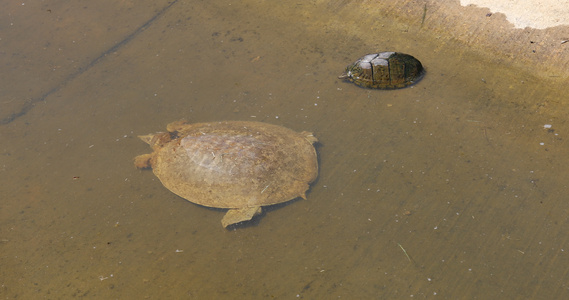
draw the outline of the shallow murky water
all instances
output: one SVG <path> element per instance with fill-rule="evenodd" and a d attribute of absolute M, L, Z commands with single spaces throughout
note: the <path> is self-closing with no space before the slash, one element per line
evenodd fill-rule
<path fill-rule="evenodd" d="M 0 31 L 4 50 L 1 61 L 1 156 L 0 295 L 4 298 L 117 298 L 274 299 L 467 298 L 561 298 L 566 295 L 569 236 L 567 189 L 568 167 L 565 86 L 506 68 L 500 61 L 438 39 L 418 26 L 397 23 L 397 16 L 385 15 L 359 22 L 353 5 L 342 1 L 274 4 L 263 1 L 178 1 L 115 2 L 71 6 L 67 3 L 4 5 L 5 16 Z M 196 206 L 166 190 L 151 172 L 134 169 L 132 158 L 150 149 L 135 136 L 165 129 L 166 123 L 183 118 L 197 122 L 224 120 L 255 120 L 313 132 L 319 139 L 320 176 L 308 192 L 308 198 L 273 207 L 250 224 L 227 232 L 221 226 L 223 211 Z M 409 53 L 423 61 L 428 75 L 414 87 L 395 91 L 366 90 L 336 79 L 346 65 L 366 53 L 393 50 Z"/>

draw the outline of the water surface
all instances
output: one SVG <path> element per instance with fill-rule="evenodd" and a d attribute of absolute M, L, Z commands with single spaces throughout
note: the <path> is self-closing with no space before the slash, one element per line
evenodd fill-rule
<path fill-rule="evenodd" d="M 417 24 L 399 24 L 397 15 L 382 15 L 357 21 L 353 2 L 180 1 L 115 2 L 82 5 L 57 2 L 50 4 L 6 4 L 0 34 L 5 47 L 0 62 L 2 119 L 0 167 L 2 204 L 0 212 L 0 294 L 3 298 L 210 299 L 294 299 L 503 298 L 562 298 L 567 295 L 568 236 L 567 165 L 565 86 L 509 68 L 497 59 L 451 42 L 441 42 L 436 34 L 423 31 Z M 167 123 L 183 118 L 197 122 L 228 120 L 255 120 L 313 132 L 319 140 L 320 175 L 305 199 L 272 207 L 250 224 L 227 231 L 220 226 L 224 211 L 199 207 L 167 191 L 150 171 L 136 170 L 131 159 L 150 150 L 136 135 L 164 130 Z M 427 76 L 414 87 L 394 91 L 366 90 L 337 79 L 345 66 L 365 54 L 381 51 L 398 51 L 414 55 L 426 66 Z"/>

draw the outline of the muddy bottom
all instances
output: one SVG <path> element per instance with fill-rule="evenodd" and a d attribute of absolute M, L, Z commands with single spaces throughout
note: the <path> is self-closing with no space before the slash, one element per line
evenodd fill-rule
<path fill-rule="evenodd" d="M 71 6 L 67 3 L 6 5 L 0 36 L 7 47 L 0 61 L 2 120 L 0 158 L 2 204 L 0 210 L 0 298 L 51 299 L 78 297 L 104 299 L 378 299 L 439 297 L 443 299 L 539 298 L 558 299 L 566 297 L 569 236 L 567 189 L 568 170 L 565 85 L 511 68 L 497 59 L 452 42 L 441 43 L 436 36 L 418 26 L 400 23 L 396 14 L 358 21 L 358 13 L 340 1 L 309 3 L 230 1 L 176 1 L 113 2 Z M 306 198 L 270 207 L 252 222 L 226 230 L 220 224 L 225 211 L 197 206 L 169 192 L 150 171 L 136 170 L 132 158 L 151 149 L 136 136 L 165 130 L 167 123 L 184 118 L 192 122 L 231 120 L 261 121 L 313 133 L 318 139 L 319 173 Z M 365 89 L 337 79 L 346 66 L 364 54 L 393 50 L 413 55 L 427 68 L 426 76 L 413 87 L 389 91 Z"/>

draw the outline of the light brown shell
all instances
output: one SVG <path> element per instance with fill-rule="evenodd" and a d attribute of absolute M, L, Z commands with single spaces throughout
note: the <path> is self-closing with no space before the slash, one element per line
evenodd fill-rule
<path fill-rule="evenodd" d="M 135 158 L 135 165 L 140 168 L 150 167 L 166 188 L 191 202 L 210 207 L 237 209 L 263 206 L 285 202 L 298 197 L 305 198 L 305 193 L 318 174 L 317 154 L 313 145 L 317 140 L 310 132 L 299 133 L 280 126 L 257 122 L 234 121 L 190 124 L 181 121 L 168 124 L 168 132 L 141 136 L 142 139 L 153 147 L 154 153 L 139 156 Z"/>

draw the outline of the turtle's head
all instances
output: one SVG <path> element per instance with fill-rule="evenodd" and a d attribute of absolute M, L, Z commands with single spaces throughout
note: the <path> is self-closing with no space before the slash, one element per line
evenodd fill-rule
<path fill-rule="evenodd" d="M 337 77 L 340 79 L 345 79 L 349 80 L 352 76 L 351 71 L 347 70 L 339 76 Z"/>
<path fill-rule="evenodd" d="M 169 132 L 163 133 L 165 132 L 158 132 L 160 133 L 137 136 L 141 139 L 141 140 L 150 145 L 153 149 L 157 148 L 161 148 L 164 144 L 168 143 L 171 139 L 170 133 Z"/>

